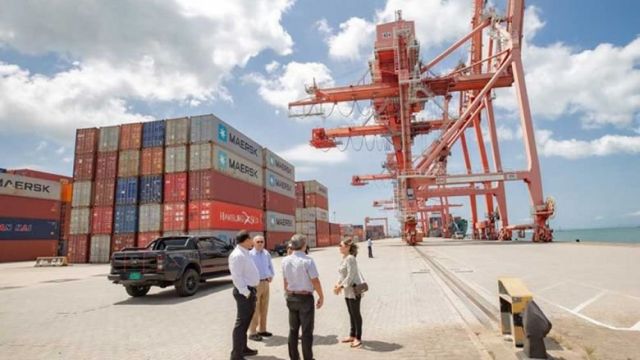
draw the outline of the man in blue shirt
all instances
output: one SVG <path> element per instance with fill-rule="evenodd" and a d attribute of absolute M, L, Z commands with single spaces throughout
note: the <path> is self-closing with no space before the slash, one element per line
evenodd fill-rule
<path fill-rule="evenodd" d="M 263 337 L 269 337 L 273 335 L 267 331 L 267 319 L 269 300 L 269 294 L 270 284 L 274 276 L 274 273 L 271 256 L 268 250 L 264 249 L 265 245 L 265 237 L 258 235 L 253 238 L 254 248 L 249 252 L 259 273 L 260 281 L 257 287 L 257 296 L 256 308 L 250 325 L 249 334 L 249 339 L 256 341 L 261 341 Z M 259 327 L 259 333 L 257 331 Z"/>

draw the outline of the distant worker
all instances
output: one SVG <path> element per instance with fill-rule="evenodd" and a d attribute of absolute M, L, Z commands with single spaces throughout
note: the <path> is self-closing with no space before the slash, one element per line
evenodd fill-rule
<path fill-rule="evenodd" d="M 259 234 L 253 238 L 254 247 L 250 253 L 259 273 L 260 281 L 257 287 L 256 302 L 256 310 L 251 321 L 249 334 L 249 339 L 256 341 L 261 341 L 263 337 L 269 337 L 273 334 L 267 331 L 267 319 L 269 300 L 270 288 L 270 284 L 274 276 L 274 272 L 270 253 L 265 248 L 265 238 Z M 259 333 L 257 331 L 259 326 Z"/>
<path fill-rule="evenodd" d="M 345 238 L 340 243 L 339 250 L 342 256 L 342 260 L 338 268 L 339 275 L 339 279 L 334 288 L 334 294 L 338 295 L 343 291 L 350 319 L 350 332 L 349 336 L 341 340 L 342 343 L 350 343 L 350 346 L 354 348 L 362 346 L 362 318 L 360 308 L 362 293 L 358 293 L 356 286 L 363 282 L 358 269 L 358 265 L 356 259 L 358 247 L 351 238 Z"/>
<path fill-rule="evenodd" d="M 304 253 L 307 247 L 306 239 L 303 235 L 297 234 L 292 237 L 290 244 L 293 252 L 282 261 L 283 278 L 284 288 L 286 295 L 287 306 L 289 310 L 289 323 L 288 348 L 290 360 L 300 360 L 298 348 L 299 331 L 302 327 L 302 351 L 304 360 L 312 360 L 314 355 L 312 351 L 315 309 L 319 309 L 323 306 L 324 296 L 317 269 L 314 260 Z M 314 289 L 319 296 L 314 309 Z"/>
<path fill-rule="evenodd" d="M 236 236 L 236 247 L 229 256 L 229 266 L 234 287 L 233 294 L 237 307 L 237 316 L 233 331 L 233 348 L 231 354 L 231 360 L 241 360 L 248 356 L 257 355 L 257 351 L 247 347 L 247 333 L 255 310 L 256 302 L 256 293 L 260 278 L 259 273 L 251 256 L 250 250 L 253 246 L 253 241 L 247 231 L 240 231 Z"/>
<path fill-rule="evenodd" d="M 373 258 L 372 247 L 372 241 L 371 237 L 368 237 L 367 242 L 368 252 L 368 256 L 369 258 Z"/>

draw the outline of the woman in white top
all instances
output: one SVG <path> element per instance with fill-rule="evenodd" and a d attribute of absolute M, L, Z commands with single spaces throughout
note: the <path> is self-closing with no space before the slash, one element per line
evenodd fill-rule
<path fill-rule="evenodd" d="M 362 344 L 361 340 L 362 330 L 362 318 L 360 310 L 360 306 L 362 294 L 355 294 L 354 286 L 362 282 L 361 278 L 359 274 L 358 267 L 356 259 L 358 248 L 351 238 L 345 238 L 340 243 L 340 252 L 342 255 L 342 260 L 338 268 L 339 275 L 339 279 L 334 288 L 334 294 L 338 295 L 343 291 L 349 314 L 351 327 L 350 332 L 350 336 L 343 339 L 342 343 L 351 343 L 351 347 L 360 347 Z"/>

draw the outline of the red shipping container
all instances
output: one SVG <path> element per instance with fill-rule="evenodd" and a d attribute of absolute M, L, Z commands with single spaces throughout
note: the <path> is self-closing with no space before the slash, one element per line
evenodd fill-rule
<path fill-rule="evenodd" d="M 0 195 L 0 217 L 13 218 L 36 219 L 60 221 L 61 201 L 50 200 L 4 195 Z"/>
<path fill-rule="evenodd" d="M 97 150 L 99 129 L 95 128 L 88 128 L 86 129 L 80 129 L 76 130 L 75 155 L 80 154 L 95 153 Z"/>
<path fill-rule="evenodd" d="M 336 235 L 340 236 L 341 234 L 340 228 L 340 224 L 334 223 L 330 223 L 330 235 Z"/>
<path fill-rule="evenodd" d="M 142 248 L 146 248 L 150 243 L 156 239 L 161 236 L 159 232 L 140 232 L 142 233 L 138 233 L 138 242 L 137 247 Z"/>
<path fill-rule="evenodd" d="M 116 178 L 109 180 L 97 180 L 94 184 L 95 188 L 94 193 L 94 206 L 113 206 L 114 202 Z"/>
<path fill-rule="evenodd" d="M 69 262 L 74 263 L 88 263 L 89 245 L 89 235 L 69 235 L 68 246 L 68 250 L 67 254 Z"/>
<path fill-rule="evenodd" d="M 330 237 L 330 245 L 333 246 L 337 245 L 340 243 L 341 239 L 340 235 L 336 234 L 331 234 Z"/>
<path fill-rule="evenodd" d="M 163 228 L 165 232 L 172 231 L 186 231 L 187 217 L 187 209 L 185 203 L 165 203 L 163 206 Z"/>
<path fill-rule="evenodd" d="M 76 154 L 75 159 L 74 166 L 74 170 L 73 174 L 74 180 L 92 180 L 94 176 L 95 168 L 95 153 L 88 153 L 86 154 Z"/>
<path fill-rule="evenodd" d="M 274 250 L 275 246 L 281 244 L 290 240 L 295 233 L 289 232 L 265 232 L 265 240 L 266 242 L 265 247 L 270 250 Z"/>
<path fill-rule="evenodd" d="M 142 149 L 141 160 L 141 175 L 162 175 L 164 168 L 164 147 L 152 147 Z"/>
<path fill-rule="evenodd" d="M 189 206 L 188 225 L 189 231 L 194 230 L 235 230 L 264 231 L 264 213 L 262 209 L 258 209 L 217 201 L 199 200 L 190 202 Z"/>
<path fill-rule="evenodd" d="M 328 222 L 320 221 L 316 221 L 316 232 L 319 236 L 321 234 L 326 235 L 330 235 L 330 226 Z"/>
<path fill-rule="evenodd" d="M 253 208 L 262 208 L 263 204 L 263 188 L 237 179 L 223 174 L 215 170 L 203 170 L 199 171 L 194 171 L 189 173 L 189 200 L 216 200 L 228 203 L 241 205 Z"/>
<path fill-rule="evenodd" d="M 40 256 L 56 256 L 57 254 L 58 240 L 2 240 L 0 243 L 0 262 L 26 261 L 33 260 Z"/>
<path fill-rule="evenodd" d="M 101 152 L 103 153 L 98 153 L 96 163 L 96 179 L 101 180 L 110 179 L 114 179 L 117 177 L 118 163 L 118 152 Z"/>
<path fill-rule="evenodd" d="M 326 247 L 331 245 L 331 241 L 330 236 L 327 232 L 327 234 L 317 234 L 316 239 L 316 243 L 317 247 Z"/>
<path fill-rule="evenodd" d="M 133 124 L 127 124 L 121 125 L 120 135 L 119 142 L 119 149 L 123 150 L 132 149 L 140 149 L 142 141 L 142 123 L 135 123 Z"/>
<path fill-rule="evenodd" d="M 111 234 L 113 225 L 113 207 L 106 206 L 108 207 L 96 207 L 92 209 L 92 219 L 91 223 L 92 229 L 92 234 Z"/>
<path fill-rule="evenodd" d="M 49 173 L 44 172 L 30 169 L 12 169 L 7 171 L 7 173 L 17 175 L 29 177 L 57 182 L 66 183 L 70 183 L 73 179 L 70 177 Z"/>
<path fill-rule="evenodd" d="M 187 202 L 187 191 L 188 187 L 187 172 L 181 172 L 179 173 L 166 173 L 164 176 L 164 201 L 168 203 L 173 202 Z"/>
<path fill-rule="evenodd" d="M 295 185 L 296 185 L 295 188 L 296 196 L 300 196 L 304 198 L 304 183 L 302 182 L 296 182 Z"/>
<path fill-rule="evenodd" d="M 120 251 L 125 248 L 131 248 L 135 247 L 136 239 L 136 233 L 130 234 L 120 234 L 112 236 L 111 253 L 118 251 Z"/>
<path fill-rule="evenodd" d="M 320 208 L 326 210 L 328 210 L 328 202 L 327 198 L 321 195 L 314 193 L 310 193 L 312 194 L 306 194 L 304 204 L 306 205 L 303 207 L 315 207 Z"/>
<path fill-rule="evenodd" d="M 269 211 L 280 212 L 278 213 L 295 215 L 295 211 L 297 204 L 296 199 L 285 196 L 271 191 L 265 190 L 265 199 L 264 208 Z"/>

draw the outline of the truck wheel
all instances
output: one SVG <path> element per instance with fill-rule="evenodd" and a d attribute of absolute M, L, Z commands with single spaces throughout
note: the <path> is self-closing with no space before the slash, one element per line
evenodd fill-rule
<path fill-rule="evenodd" d="M 191 268 L 189 268 L 184 272 L 182 276 L 175 284 L 175 289 L 179 296 L 184 297 L 190 296 L 194 295 L 197 291 L 199 286 L 200 281 L 200 277 L 197 271 Z"/>
<path fill-rule="evenodd" d="M 148 293 L 150 289 L 150 285 L 128 285 L 130 286 L 125 286 L 126 291 L 130 296 L 135 297 L 140 297 L 144 296 Z"/>

